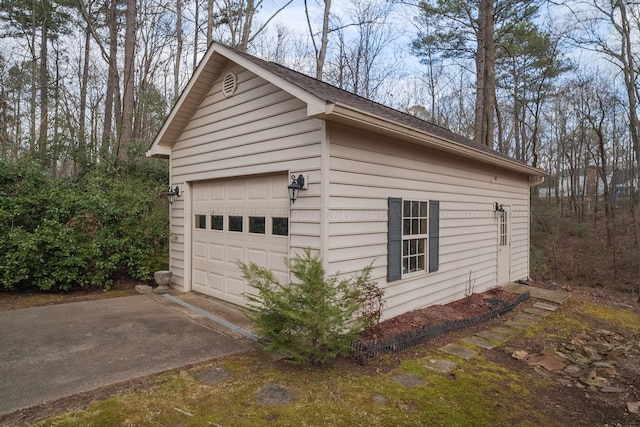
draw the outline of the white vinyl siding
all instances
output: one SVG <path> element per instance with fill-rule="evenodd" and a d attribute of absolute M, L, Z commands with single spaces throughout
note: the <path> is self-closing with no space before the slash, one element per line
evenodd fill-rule
<path fill-rule="evenodd" d="M 475 291 L 480 292 L 496 285 L 497 269 L 498 220 L 494 209 L 496 201 L 510 206 L 512 211 L 511 262 L 511 280 L 528 277 L 528 213 L 529 195 L 528 176 L 503 171 L 499 169 L 413 145 L 350 129 L 341 125 L 333 125 L 330 130 L 329 190 L 330 196 L 328 238 L 329 271 L 345 274 L 354 274 L 370 263 L 374 263 L 373 278 L 386 292 L 385 319 L 427 305 L 447 302 L 463 297 L 467 281 L 475 282 Z M 440 218 L 439 270 L 433 273 L 414 273 L 400 280 L 388 283 L 386 278 L 387 197 L 399 197 L 405 200 L 440 200 Z"/>
<path fill-rule="evenodd" d="M 308 118 L 306 104 L 252 73 L 231 63 L 222 69 L 172 147 L 170 167 L 171 185 L 180 185 L 185 192 L 171 205 L 170 220 L 170 267 L 174 274 L 174 285 L 185 287 L 185 255 L 191 252 L 184 245 L 190 238 L 191 217 L 185 221 L 184 215 L 189 213 L 185 203 L 190 203 L 189 187 L 194 183 L 216 179 L 279 173 L 303 173 L 309 177 L 309 187 L 291 208 L 289 227 L 291 247 L 298 251 L 306 247 L 320 248 L 320 193 L 321 149 L 324 139 L 324 123 L 318 119 Z M 235 72 L 237 76 L 237 90 L 233 96 L 225 97 L 222 93 L 222 82 L 227 72 Z"/>

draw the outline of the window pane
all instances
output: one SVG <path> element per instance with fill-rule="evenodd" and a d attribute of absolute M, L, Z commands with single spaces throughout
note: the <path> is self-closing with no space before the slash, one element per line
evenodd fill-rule
<path fill-rule="evenodd" d="M 409 262 L 408 258 L 404 258 L 403 261 L 403 273 L 408 273 L 409 271 Z"/>
<path fill-rule="evenodd" d="M 410 262 L 409 271 L 412 272 L 413 272 L 417 270 L 416 261 L 416 257 L 412 257 L 410 258 Z"/>
<path fill-rule="evenodd" d="M 403 222 L 403 235 L 410 235 L 411 233 L 411 220 L 409 219 L 404 219 Z"/>
<path fill-rule="evenodd" d="M 405 217 L 409 217 L 411 212 L 411 202 L 409 201 L 404 201 L 403 204 L 403 216 Z"/>
<path fill-rule="evenodd" d="M 427 226 L 427 219 L 425 218 L 421 219 L 420 220 L 420 227 L 419 234 L 427 234 L 428 231 Z"/>
<path fill-rule="evenodd" d="M 411 216 L 414 217 L 418 217 L 419 215 L 419 202 L 415 201 L 412 202 L 412 207 Z"/>
<path fill-rule="evenodd" d="M 229 228 L 228 226 L 229 231 L 238 232 L 242 232 L 243 230 L 243 217 L 241 216 L 229 216 Z"/>
<path fill-rule="evenodd" d="M 420 202 L 420 217 L 427 218 L 428 216 L 428 203 L 426 202 Z"/>
<path fill-rule="evenodd" d="M 419 239 L 418 242 L 418 253 L 423 254 L 425 253 L 425 244 L 426 240 L 424 239 Z"/>
<path fill-rule="evenodd" d="M 206 215 L 195 214 L 195 228 L 200 229 L 206 229 Z"/>
<path fill-rule="evenodd" d="M 412 240 L 410 242 L 411 247 L 410 252 L 413 255 L 417 253 L 417 250 L 418 240 L 416 239 Z"/>
<path fill-rule="evenodd" d="M 412 219 L 411 222 L 412 222 L 411 229 L 411 234 L 419 234 L 419 226 L 418 228 L 419 220 L 417 219 Z"/>
<path fill-rule="evenodd" d="M 212 215 L 210 216 L 211 222 L 211 229 L 214 230 L 223 230 L 223 216 L 221 215 Z"/>
<path fill-rule="evenodd" d="M 250 216 L 249 219 L 249 232 L 252 233 L 261 234 L 265 234 L 265 217 L 254 217 Z"/>
<path fill-rule="evenodd" d="M 272 217 L 272 235 L 288 236 L 288 218 L 278 217 Z"/>
<path fill-rule="evenodd" d="M 417 257 L 418 265 L 418 270 L 425 270 L 425 256 L 422 255 Z"/>
<path fill-rule="evenodd" d="M 403 256 L 405 256 L 409 255 L 409 240 L 404 240 L 403 243 Z"/>

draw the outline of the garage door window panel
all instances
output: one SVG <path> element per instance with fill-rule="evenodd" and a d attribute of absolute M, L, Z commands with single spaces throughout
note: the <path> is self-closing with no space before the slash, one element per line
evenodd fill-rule
<path fill-rule="evenodd" d="M 196 229 L 206 229 L 206 215 L 196 214 L 194 223 Z"/>
<path fill-rule="evenodd" d="M 228 219 L 229 231 L 234 232 L 242 232 L 243 230 L 243 217 L 241 216 L 229 216 Z"/>
<path fill-rule="evenodd" d="M 249 233 L 260 234 L 265 234 L 266 232 L 265 221 L 265 217 L 258 217 L 250 216 L 249 219 Z"/>
<path fill-rule="evenodd" d="M 283 236 L 288 236 L 288 218 L 284 217 L 272 217 L 272 235 Z"/>
<path fill-rule="evenodd" d="M 224 217 L 221 215 L 212 215 L 210 216 L 211 224 L 211 229 L 214 230 L 223 230 L 223 226 L 224 220 L 223 222 Z"/>

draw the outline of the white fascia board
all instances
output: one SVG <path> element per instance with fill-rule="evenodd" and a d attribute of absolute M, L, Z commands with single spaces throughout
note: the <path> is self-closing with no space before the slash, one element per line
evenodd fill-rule
<path fill-rule="evenodd" d="M 170 114 L 165 120 L 161 128 L 156 137 L 151 144 L 148 152 L 165 151 L 161 149 L 155 150 L 154 147 L 160 147 L 160 145 L 163 141 L 164 136 L 167 130 L 171 125 L 176 116 L 180 111 L 185 100 L 189 95 L 209 61 L 215 52 L 217 50 L 212 46 L 206 53 L 191 77 L 187 85 L 181 93 L 176 103 L 171 110 Z M 170 147 L 166 146 L 169 150 L 170 153 Z M 160 154 L 164 156 L 164 153 Z"/>
<path fill-rule="evenodd" d="M 146 157 L 165 158 L 170 157 L 171 152 L 171 148 L 167 146 L 161 145 L 152 145 L 151 147 L 145 154 Z"/>

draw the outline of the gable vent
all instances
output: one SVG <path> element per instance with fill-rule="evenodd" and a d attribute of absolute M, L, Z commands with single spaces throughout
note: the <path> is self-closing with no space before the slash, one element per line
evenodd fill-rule
<path fill-rule="evenodd" d="M 228 97 L 232 96 L 235 92 L 237 88 L 237 79 L 235 73 L 229 73 L 224 76 L 222 91 L 224 96 Z"/>

